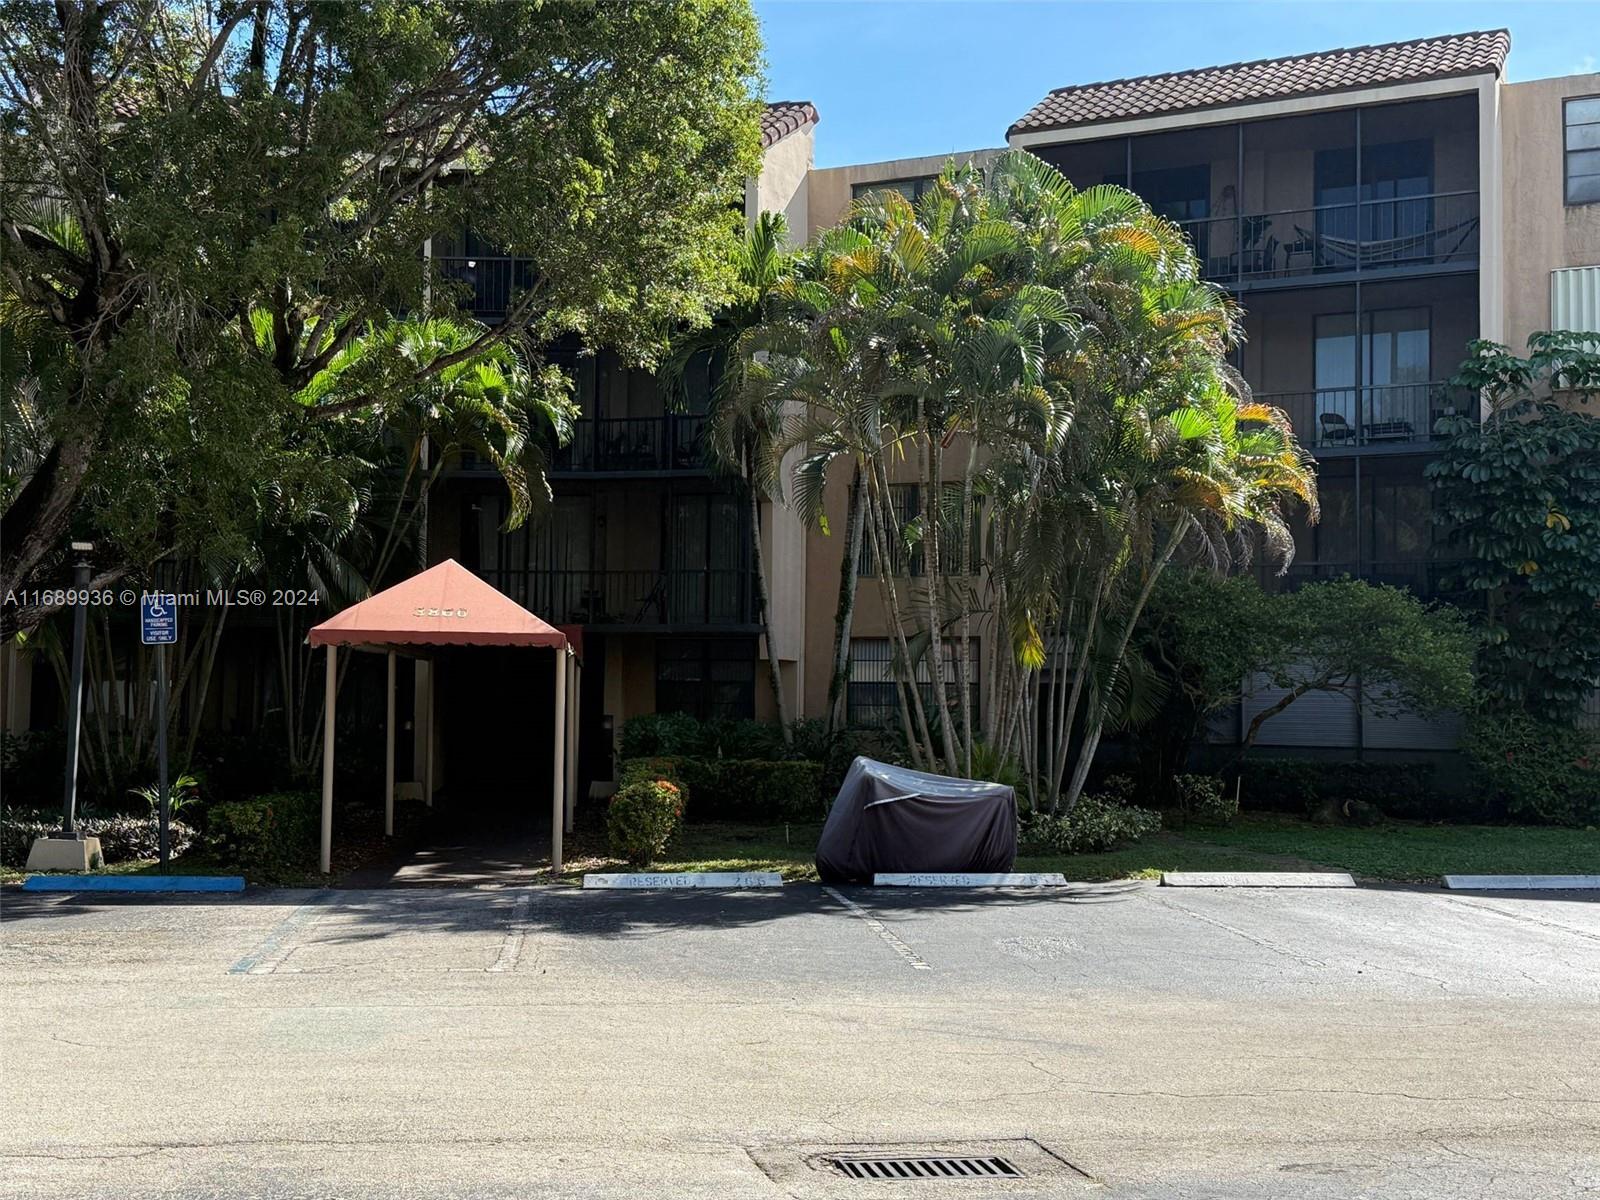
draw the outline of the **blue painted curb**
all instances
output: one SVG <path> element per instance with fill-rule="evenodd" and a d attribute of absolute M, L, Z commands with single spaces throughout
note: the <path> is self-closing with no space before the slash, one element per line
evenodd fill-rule
<path fill-rule="evenodd" d="M 48 891 L 137 892 L 242 892 L 246 883 L 241 876 L 117 876 L 31 875 L 22 883 L 23 890 Z"/>

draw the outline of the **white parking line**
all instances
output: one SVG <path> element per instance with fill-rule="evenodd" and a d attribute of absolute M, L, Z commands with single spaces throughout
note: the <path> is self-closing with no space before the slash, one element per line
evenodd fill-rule
<path fill-rule="evenodd" d="M 906 943 L 899 938 L 882 923 L 865 910 L 833 888 L 825 886 L 822 890 L 836 900 L 855 916 L 861 919 L 884 941 L 914 969 L 923 970 L 932 970 L 931 966 L 924 960 Z"/>
<path fill-rule="evenodd" d="M 331 891 L 324 889 L 314 894 L 280 921 L 257 947 L 230 967 L 228 973 L 258 975 L 275 973 L 297 945 L 297 935 L 324 915 Z"/>
<path fill-rule="evenodd" d="M 511 919 L 501 943 L 496 960 L 486 970 L 492 973 L 501 973 L 515 970 L 524 946 L 528 929 L 528 921 L 533 893 L 531 888 L 526 888 L 519 894 L 514 906 Z"/>

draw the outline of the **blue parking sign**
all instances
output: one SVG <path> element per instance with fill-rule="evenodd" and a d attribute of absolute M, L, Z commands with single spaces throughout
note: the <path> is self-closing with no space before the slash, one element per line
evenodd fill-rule
<path fill-rule="evenodd" d="M 141 641 L 147 645 L 171 644 L 176 642 L 176 595 L 147 594 L 140 597 Z"/>

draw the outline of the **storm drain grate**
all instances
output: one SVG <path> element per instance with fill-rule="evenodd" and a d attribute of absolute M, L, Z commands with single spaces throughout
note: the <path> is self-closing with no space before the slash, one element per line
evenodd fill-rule
<path fill-rule="evenodd" d="M 951 1157 L 833 1157 L 829 1160 L 846 1176 L 853 1179 L 888 1180 L 966 1179 L 1021 1178 L 1023 1173 L 1010 1161 L 999 1156 L 976 1157 Z"/>

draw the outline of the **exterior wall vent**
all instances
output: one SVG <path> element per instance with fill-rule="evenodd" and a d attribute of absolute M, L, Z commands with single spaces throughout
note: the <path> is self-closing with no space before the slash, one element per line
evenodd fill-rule
<path fill-rule="evenodd" d="M 1551 329 L 1600 333 L 1600 265 L 1553 270 L 1551 274 Z"/>

